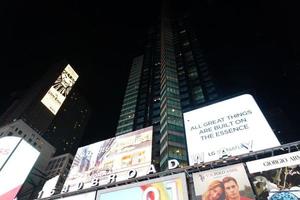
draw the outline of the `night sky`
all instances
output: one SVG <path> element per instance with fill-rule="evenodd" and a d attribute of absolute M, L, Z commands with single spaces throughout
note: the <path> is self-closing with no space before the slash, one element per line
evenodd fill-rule
<path fill-rule="evenodd" d="M 77 69 L 80 77 L 77 83 L 81 94 L 87 98 L 92 110 L 92 116 L 85 133 L 82 145 L 108 138 L 113 136 L 116 128 L 131 63 L 133 57 L 142 54 L 148 28 L 153 24 L 158 16 L 160 1 L 111 1 L 110 3 L 98 1 L 27 1 L 15 0 L 1 3 L 0 8 L 1 17 L 3 21 L 1 29 L 1 77 L 0 82 L 1 88 L 0 109 L 1 113 L 10 104 L 9 96 L 12 92 L 28 88 L 44 74 L 51 65 L 63 59 L 67 59 L 73 67 Z M 254 93 L 259 105 L 267 110 L 280 110 L 285 121 L 292 131 L 280 136 L 281 141 L 290 142 L 300 139 L 298 132 L 300 105 L 299 75 L 300 69 L 300 47 L 298 21 L 300 17 L 295 6 L 288 2 L 234 1 L 219 2 L 211 0 L 201 1 L 178 1 L 171 1 L 176 3 L 178 11 L 187 13 L 193 20 L 201 45 L 217 80 L 221 95 L 228 96 L 241 91 L 250 91 Z"/>

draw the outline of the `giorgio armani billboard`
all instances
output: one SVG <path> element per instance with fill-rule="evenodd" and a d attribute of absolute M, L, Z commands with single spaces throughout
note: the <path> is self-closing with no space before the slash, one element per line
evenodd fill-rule
<path fill-rule="evenodd" d="M 296 152 L 290 153 L 271 157 L 254 161 L 247 162 L 247 166 L 255 189 L 257 194 L 257 199 L 262 200 L 267 200 L 288 199 L 293 200 L 300 199 L 300 152 L 298 151 Z"/>

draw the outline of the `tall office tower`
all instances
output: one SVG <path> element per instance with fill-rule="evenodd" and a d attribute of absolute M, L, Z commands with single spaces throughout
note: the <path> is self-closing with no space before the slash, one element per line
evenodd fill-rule
<path fill-rule="evenodd" d="M 55 144 L 56 148 L 56 154 L 54 155 L 59 155 L 67 153 L 74 155 L 76 152 L 81 140 L 90 115 L 90 108 L 88 104 L 86 99 L 76 91 L 76 87 L 75 90 L 71 92 L 63 105 L 62 104 L 61 110 L 53 120 L 48 129 L 44 134 L 44 138 L 51 144 Z"/>
<path fill-rule="evenodd" d="M 148 36 L 146 45 L 144 55 L 134 58 L 133 61 L 117 128 L 116 135 L 122 134 L 148 126 L 153 126 L 153 164 L 160 166 L 161 170 L 166 169 L 168 159 L 176 159 L 183 165 L 187 165 L 187 155 L 183 117 L 182 113 L 201 106 L 219 97 L 218 96 L 213 78 L 199 46 L 199 42 L 189 23 L 187 18 L 179 19 L 171 18 L 167 6 L 163 6 L 163 11 L 159 23 L 150 30 Z"/>
<path fill-rule="evenodd" d="M 31 88 L 22 95 L 17 95 L 14 102 L 0 118 L 0 125 L 4 126 L 18 119 L 21 119 L 55 147 L 57 148 L 57 153 L 59 154 L 64 153 L 72 149 L 77 149 L 86 124 L 89 116 L 89 108 L 84 98 L 78 94 L 76 83 L 79 76 L 73 68 L 67 63 L 64 61 L 51 67 L 49 71 L 42 77 L 34 84 L 32 88 Z"/>

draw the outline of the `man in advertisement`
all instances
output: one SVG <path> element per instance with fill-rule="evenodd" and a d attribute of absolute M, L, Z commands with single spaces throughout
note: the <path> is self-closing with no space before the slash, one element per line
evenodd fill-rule
<path fill-rule="evenodd" d="M 228 176 L 226 177 L 224 177 L 222 182 L 223 182 L 225 192 L 226 200 L 252 200 L 252 199 L 245 197 L 241 196 L 239 190 L 239 186 L 235 178 Z"/>

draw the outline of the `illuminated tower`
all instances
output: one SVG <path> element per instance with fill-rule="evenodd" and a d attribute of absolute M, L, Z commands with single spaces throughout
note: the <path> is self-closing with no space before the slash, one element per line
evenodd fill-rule
<path fill-rule="evenodd" d="M 153 145 L 153 162 L 162 169 L 166 169 L 168 160 L 173 158 L 176 159 L 183 165 L 187 165 L 187 155 L 184 126 L 182 113 L 199 107 L 219 97 L 215 86 L 215 82 L 206 62 L 197 38 L 191 27 L 187 18 L 175 19 L 171 19 L 167 6 L 163 6 L 163 11 L 160 19 L 156 26 L 152 27 L 148 34 L 144 55 L 134 58 L 133 61 L 120 115 L 116 132 L 116 136 L 122 134 L 145 127 L 152 125 L 154 130 Z"/>

